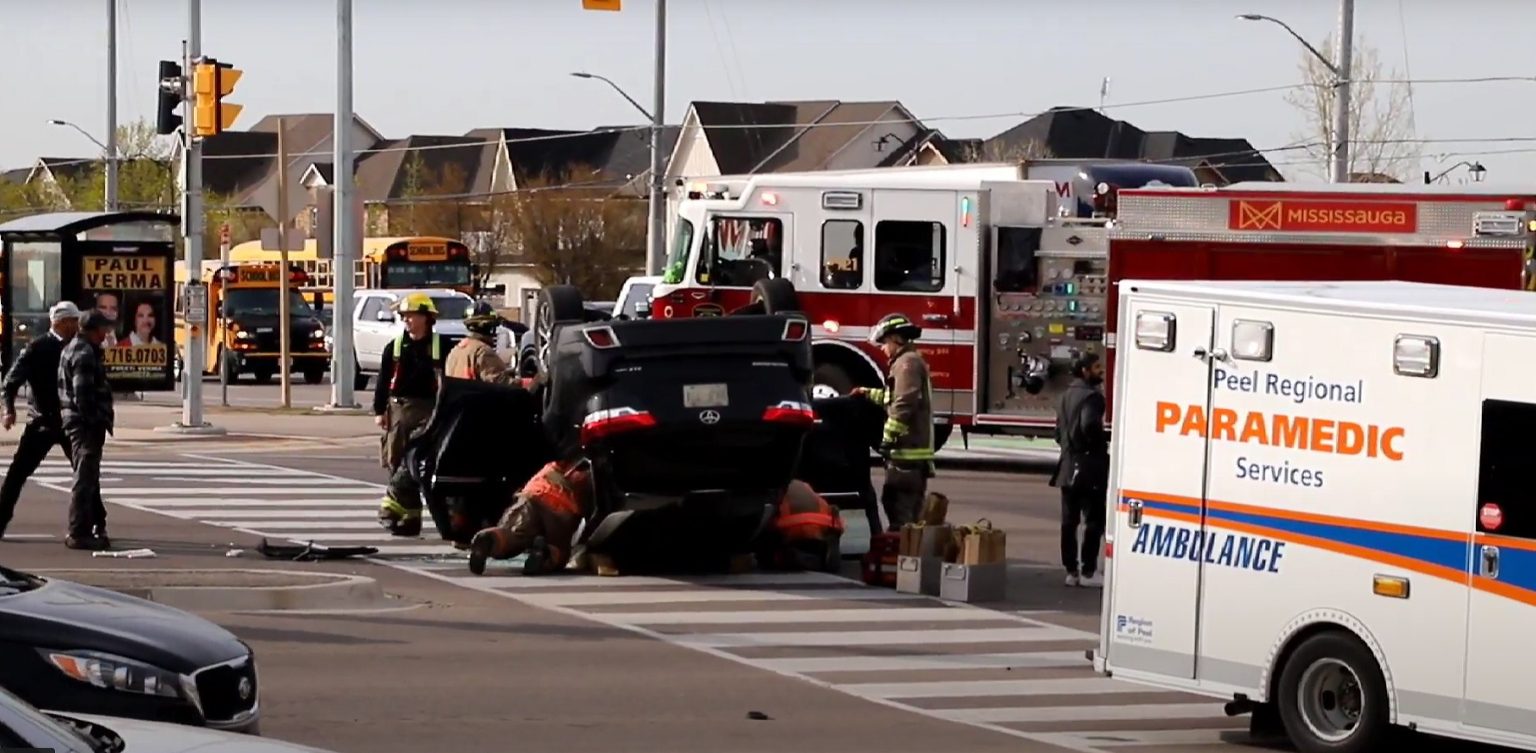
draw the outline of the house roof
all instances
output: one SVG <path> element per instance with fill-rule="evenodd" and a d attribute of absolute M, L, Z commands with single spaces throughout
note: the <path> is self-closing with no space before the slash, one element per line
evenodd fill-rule
<path fill-rule="evenodd" d="M 68 180 L 77 179 L 87 175 L 99 164 L 100 160 L 93 158 L 69 158 L 43 157 L 38 160 L 39 166 L 46 170 L 56 180 Z"/>
<path fill-rule="evenodd" d="M 429 195 L 458 195 L 472 193 L 487 144 L 484 139 L 466 136 L 414 135 L 401 139 L 387 140 L 374 146 L 372 151 L 358 159 L 356 171 L 361 197 L 366 203 Z"/>

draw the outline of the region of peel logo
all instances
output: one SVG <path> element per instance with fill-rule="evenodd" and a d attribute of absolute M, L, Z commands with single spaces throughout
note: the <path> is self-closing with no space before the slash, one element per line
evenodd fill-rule
<path fill-rule="evenodd" d="M 1153 636 L 1153 622 L 1147 619 L 1120 614 L 1116 616 L 1116 626 L 1115 631 L 1118 639 L 1123 642 L 1132 643 L 1151 643 Z"/>

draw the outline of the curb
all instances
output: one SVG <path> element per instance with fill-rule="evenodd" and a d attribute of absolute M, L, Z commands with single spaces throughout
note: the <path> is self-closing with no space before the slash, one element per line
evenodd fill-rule
<path fill-rule="evenodd" d="M 253 573 L 277 575 L 290 578 L 307 578 L 320 582 L 304 585 L 255 587 L 251 586 L 94 586 L 176 608 L 192 611 L 277 611 L 381 608 L 391 603 L 376 580 L 363 576 L 302 571 L 255 569 L 58 569 L 32 571 L 46 577 L 56 577 L 92 587 L 91 575 L 105 573 L 173 574 L 179 578 L 198 573 Z"/>

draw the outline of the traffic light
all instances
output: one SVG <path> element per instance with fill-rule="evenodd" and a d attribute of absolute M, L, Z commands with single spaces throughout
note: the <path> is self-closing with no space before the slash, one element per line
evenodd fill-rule
<path fill-rule="evenodd" d="M 168 135 L 175 133 L 183 122 L 183 117 L 175 112 L 181 107 L 184 98 L 183 69 L 176 61 L 159 61 L 157 124 L 157 134 Z"/>
<path fill-rule="evenodd" d="M 231 127 L 243 109 L 243 105 L 223 103 L 222 98 L 232 93 L 243 72 L 213 59 L 206 58 L 195 65 L 194 82 L 195 115 L 194 122 L 196 135 L 204 138 L 216 135 Z"/>

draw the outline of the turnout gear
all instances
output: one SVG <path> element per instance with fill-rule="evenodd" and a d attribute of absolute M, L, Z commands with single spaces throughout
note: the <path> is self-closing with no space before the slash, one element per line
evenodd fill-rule
<path fill-rule="evenodd" d="M 886 408 L 887 418 L 883 428 L 880 452 L 887 460 L 885 482 L 881 497 L 891 531 L 898 531 L 904 523 L 915 522 L 927 488 L 927 479 L 933 476 L 934 440 L 932 383 L 928 364 L 910 341 L 920 330 L 902 315 L 892 314 L 882 319 L 870 336 L 879 343 L 894 334 L 908 339 L 890 358 L 884 387 L 870 390 L 864 394 Z"/>
<path fill-rule="evenodd" d="M 549 462 L 518 492 L 515 503 L 505 512 L 498 525 L 478 531 L 470 543 L 469 569 L 476 575 L 483 574 L 487 559 L 509 559 L 525 552 L 529 554 L 522 569 L 527 576 L 563 570 L 572 558 L 571 546 L 580 525 L 590 511 L 593 492 L 590 466 L 584 461 Z"/>
<path fill-rule="evenodd" d="M 840 540 L 845 528 L 838 510 L 805 483 L 797 480 L 790 483 L 778 508 L 771 547 L 765 559 L 766 563 L 777 569 L 831 570 L 839 565 Z"/>
<path fill-rule="evenodd" d="M 449 353 L 446 360 L 446 376 L 456 378 L 507 384 L 519 384 L 517 377 L 502 359 L 491 343 L 492 335 L 472 332 L 470 336 L 460 341 Z"/>
<path fill-rule="evenodd" d="M 379 523 L 395 535 L 412 537 L 420 535 L 422 504 L 420 489 L 403 463 L 407 443 L 431 418 L 444 367 L 444 350 L 441 335 L 430 331 L 419 341 L 401 332 L 385 351 L 381 360 L 381 376 L 375 388 L 374 414 L 387 416 L 386 429 L 381 441 L 381 464 L 391 472 L 387 495 L 382 499 L 378 515 Z M 431 300 L 422 294 L 413 294 L 404 300 L 420 297 L 428 308 L 432 308 Z"/>

